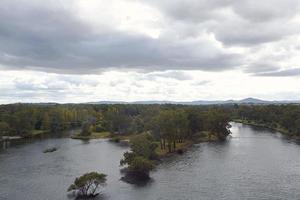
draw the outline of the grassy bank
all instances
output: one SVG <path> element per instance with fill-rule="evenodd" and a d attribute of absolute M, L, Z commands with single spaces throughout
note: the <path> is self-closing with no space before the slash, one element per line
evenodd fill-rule
<path fill-rule="evenodd" d="M 44 134 L 49 133 L 49 131 L 47 130 L 33 130 L 28 133 L 22 136 L 22 138 L 32 138 L 42 136 Z"/>
<path fill-rule="evenodd" d="M 91 135 L 87 136 L 83 136 L 79 134 L 72 135 L 71 138 L 74 139 L 98 139 L 105 138 L 109 138 L 111 137 L 111 133 L 107 132 L 92 132 Z"/>

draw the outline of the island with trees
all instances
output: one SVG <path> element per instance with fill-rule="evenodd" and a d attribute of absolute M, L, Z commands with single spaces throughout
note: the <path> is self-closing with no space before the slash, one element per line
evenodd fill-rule
<path fill-rule="evenodd" d="M 89 172 L 91 173 L 87 173 L 75 179 L 73 185 L 72 183 L 68 189 L 68 193 L 69 192 L 73 191 L 77 199 L 82 199 L 91 198 L 95 197 L 100 194 L 100 186 L 105 186 L 106 180 L 106 175 L 101 173 L 95 172 Z"/>

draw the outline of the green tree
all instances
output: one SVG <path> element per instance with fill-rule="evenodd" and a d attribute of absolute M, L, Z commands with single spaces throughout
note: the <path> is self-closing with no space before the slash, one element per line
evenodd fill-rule
<path fill-rule="evenodd" d="M 122 166 L 127 165 L 127 169 L 129 174 L 134 175 L 135 177 L 144 179 L 145 178 L 149 178 L 149 173 L 154 167 L 153 161 L 152 160 L 156 158 L 156 155 L 155 150 L 157 146 L 154 139 L 151 135 L 147 133 L 142 133 L 144 134 L 137 135 L 131 138 L 130 142 L 131 152 L 125 152 L 124 154 L 124 158 L 120 161 L 120 165 Z"/>
<path fill-rule="evenodd" d="M 113 105 L 105 112 L 106 125 L 107 123 L 107 128 L 110 132 L 120 134 L 128 133 L 129 131 L 130 126 L 131 122 L 131 117 L 130 115 L 125 113 L 125 111 L 120 108 Z"/>
<path fill-rule="evenodd" d="M 50 128 L 50 119 L 48 113 L 46 113 L 43 115 L 41 128 L 44 130 L 49 130 Z"/>
<path fill-rule="evenodd" d="M 124 158 L 120 161 L 120 165 L 122 166 L 126 165 L 128 166 L 127 171 L 128 169 L 127 173 L 130 175 L 132 175 L 140 179 L 145 179 L 149 178 L 149 172 L 154 168 L 154 164 L 152 160 L 147 159 L 142 156 L 138 156 L 136 153 L 132 152 L 125 152 L 124 154 Z"/>
<path fill-rule="evenodd" d="M 91 130 L 91 125 L 92 127 L 91 123 L 87 122 L 84 122 L 82 126 L 82 129 L 80 135 L 84 136 L 88 136 L 91 135 L 92 131 Z"/>
<path fill-rule="evenodd" d="M 29 131 L 34 129 L 34 127 L 32 123 L 32 117 L 31 113 L 25 110 L 21 110 L 23 111 L 18 112 L 14 115 L 15 119 L 16 120 L 12 123 L 14 124 L 9 126 L 13 127 L 17 135 L 26 135 Z"/>
<path fill-rule="evenodd" d="M 165 141 L 166 139 L 168 144 L 167 144 L 169 152 L 172 152 L 172 146 L 175 151 L 176 147 L 176 142 L 180 141 L 180 142 L 187 136 L 188 130 L 188 119 L 186 114 L 184 110 L 180 109 L 174 110 L 176 109 L 171 109 L 173 110 L 164 110 L 159 113 L 158 118 L 158 124 L 161 138 L 162 142 L 161 147 L 165 148 L 166 143 Z"/>
<path fill-rule="evenodd" d="M 130 139 L 130 143 L 131 151 L 135 153 L 136 155 L 141 156 L 147 159 L 155 159 L 156 157 L 155 148 L 156 150 L 157 145 L 152 135 L 147 133 L 143 133 L 135 136 Z"/>
<path fill-rule="evenodd" d="M 9 134 L 9 132 L 10 128 L 8 123 L 4 122 L 0 122 L 0 140 L 1 138 L 1 137 Z"/>
<path fill-rule="evenodd" d="M 99 186 L 104 186 L 106 181 L 106 175 L 101 173 L 93 172 L 89 172 L 91 173 L 87 173 L 75 179 L 74 183 L 68 188 L 68 191 L 74 191 L 78 192 L 78 196 L 83 197 L 87 197 L 96 196 L 99 189 Z"/>
<path fill-rule="evenodd" d="M 217 134 L 218 138 L 223 140 L 228 136 L 230 132 L 228 128 L 229 126 L 228 122 L 230 121 L 229 115 L 225 113 L 220 110 L 216 110 L 214 109 L 209 111 L 207 117 L 206 122 L 208 130 L 216 134 Z"/>
<path fill-rule="evenodd" d="M 53 109 L 49 114 L 50 121 L 49 125 L 50 127 L 50 131 L 54 133 L 56 133 L 60 132 L 64 130 L 63 126 L 63 122 L 64 124 L 65 122 L 63 118 L 63 112 L 62 114 L 61 110 L 57 109 Z"/>

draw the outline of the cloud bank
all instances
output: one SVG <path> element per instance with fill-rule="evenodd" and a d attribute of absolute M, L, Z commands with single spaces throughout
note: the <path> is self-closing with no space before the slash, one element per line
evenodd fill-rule
<path fill-rule="evenodd" d="M 182 91 L 188 91 L 194 95 L 194 99 L 244 97 L 250 96 L 274 98 L 297 94 L 296 88 L 290 92 L 291 83 L 296 84 L 299 78 L 300 46 L 300 2 L 293 0 L 269 0 L 261 1 L 245 0 L 241 1 L 231 0 L 117 0 L 106 1 L 102 0 L 2 0 L 0 4 L 0 75 L 2 84 L 0 98 L 5 102 L 11 102 L 26 97 L 35 97 L 42 101 L 51 99 L 61 101 L 72 97 L 77 101 L 84 101 L 78 97 L 122 100 L 128 93 L 132 95 L 132 100 L 150 99 L 179 100 L 183 97 L 193 98 Z M 271 88 L 257 87 L 258 92 L 246 93 L 238 89 L 242 85 L 252 91 L 253 80 L 262 84 L 267 81 L 276 82 L 279 78 L 285 81 L 284 87 L 277 87 L 278 93 Z M 106 97 L 97 94 L 114 88 L 116 94 L 105 93 Z M 221 85 L 231 87 L 232 93 L 226 91 Z M 263 96 L 263 89 L 270 92 L 270 96 Z M 239 84 L 236 76 L 245 77 Z M 202 87 L 207 87 L 211 91 L 204 91 Z M 38 82 L 35 78 L 43 73 Z M 124 78 L 112 77 L 117 74 Z M 99 79 L 107 81 L 104 85 Z M 51 98 L 56 93 L 58 98 Z M 195 91 L 201 91 L 201 95 Z M 20 78 L 21 73 L 24 77 Z"/>

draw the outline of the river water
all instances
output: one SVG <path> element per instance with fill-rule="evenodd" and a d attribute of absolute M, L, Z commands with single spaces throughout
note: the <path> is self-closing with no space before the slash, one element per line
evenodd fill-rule
<path fill-rule="evenodd" d="M 89 142 L 62 138 L 37 140 L 28 144 L 20 144 L 4 150 L 0 151 L 0 200 L 56 200 L 73 199 L 65 192 L 75 177 L 90 171 L 99 171 L 108 175 L 107 185 L 104 189 L 101 198 L 109 200 L 211 200 L 223 199 L 230 200 L 253 199 L 300 199 L 300 145 L 276 132 L 237 123 L 232 123 L 232 135 L 226 142 L 218 143 L 207 143 L 197 144 L 184 154 L 168 158 L 151 173 L 152 180 L 143 185 L 133 185 L 122 182 L 119 164 L 122 154 L 129 148 L 103 140 L 90 140 Z M 58 151 L 46 154 L 42 153 L 45 148 L 54 146 L 59 147 Z"/>

